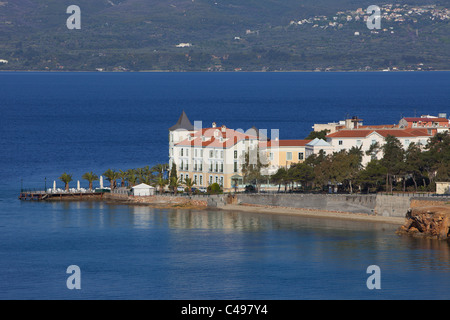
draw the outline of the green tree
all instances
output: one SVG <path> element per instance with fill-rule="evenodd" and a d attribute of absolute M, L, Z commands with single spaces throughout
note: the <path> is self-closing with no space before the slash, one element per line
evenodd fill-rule
<path fill-rule="evenodd" d="M 103 174 L 110 183 L 110 187 L 112 191 L 113 190 L 116 188 L 116 182 L 119 177 L 119 173 L 111 169 L 108 169 L 108 170 L 103 173 L 105 174 Z"/>
<path fill-rule="evenodd" d="M 192 178 L 186 177 L 184 181 L 184 186 L 185 184 L 188 194 L 191 195 L 192 193 L 192 187 L 194 186 L 194 182 Z"/>
<path fill-rule="evenodd" d="M 221 187 L 218 183 L 214 183 L 210 185 L 209 185 L 207 189 L 207 192 L 210 194 L 217 194 L 222 193 L 222 189 Z"/>
<path fill-rule="evenodd" d="M 157 164 L 151 168 L 151 172 L 157 176 L 162 178 L 164 176 L 164 172 L 167 171 L 168 167 L 168 164 Z"/>
<path fill-rule="evenodd" d="M 65 183 L 65 190 L 68 191 L 69 191 L 69 184 L 72 180 L 72 174 L 68 174 L 64 172 L 59 178 L 61 181 Z"/>
<path fill-rule="evenodd" d="M 126 179 L 128 182 L 129 183 L 129 187 L 132 187 L 136 185 L 137 179 L 138 179 L 134 169 L 128 169 L 126 172 Z"/>
<path fill-rule="evenodd" d="M 174 176 L 170 178 L 169 186 L 172 190 L 174 194 L 177 194 L 178 190 L 178 187 L 181 186 L 181 182 L 178 177 Z"/>
<path fill-rule="evenodd" d="M 315 138 L 321 139 L 326 141 L 326 137 L 331 131 L 327 129 L 320 131 L 311 131 L 309 134 L 305 139 L 306 140 L 312 140 L 317 139 Z"/>
<path fill-rule="evenodd" d="M 387 172 L 386 168 L 382 165 L 380 160 L 372 159 L 366 166 L 363 170 L 359 171 L 356 178 L 356 182 L 361 185 L 361 189 L 369 192 L 373 189 L 376 191 L 382 185 Z"/>
<path fill-rule="evenodd" d="M 126 171 L 120 170 L 119 171 L 117 175 L 118 177 L 121 181 L 121 187 L 125 187 L 125 182 L 127 178 L 128 174 Z"/>
<path fill-rule="evenodd" d="M 168 180 L 167 179 L 163 179 L 163 177 L 158 177 L 156 183 L 156 184 L 159 188 L 159 191 L 161 195 L 164 193 L 164 189 L 167 184 L 168 184 Z"/>
<path fill-rule="evenodd" d="M 411 143 L 405 153 L 405 164 L 404 168 L 407 175 L 410 176 L 413 181 L 415 190 L 416 192 L 418 189 L 417 180 L 422 176 L 422 172 L 424 165 L 422 152 L 420 146 L 414 143 Z"/>
<path fill-rule="evenodd" d="M 394 176 L 401 174 L 404 169 L 404 151 L 401 143 L 395 136 L 388 135 L 385 139 L 385 143 L 382 147 L 383 153 L 383 158 L 381 159 L 381 163 L 386 169 L 386 191 L 390 190 L 391 193 L 393 190 L 393 184 Z"/>
<path fill-rule="evenodd" d="M 429 141 L 426 147 L 426 151 L 424 157 L 426 164 L 426 169 L 431 183 L 437 179 L 441 181 L 450 181 L 450 132 L 445 132 L 443 133 L 439 133 L 432 137 Z"/>
<path fill-rule="evenodd" d="M 305 163 L 296 163 L 298 164 L 294 164 L 289 168 L 288 173 L 289 177 L 290 176 L 292 181 L 295 182 L 300 183 L 305 192 L 307 187 L 310 182 L 314 181 L 314 169 L 310 166 Z"/>
<path fill-rule="evenodd" d="M 253 148 L 244 153 L 243 158 L 241 162 L 241 171 L 243 175 L 243 179 L 244 183 L 248 183 L 255 184 L 257 187 L 259 193 L 261 183 L 268 180 L 267 176 L 263 172 L 264 169 L 268 167 L 268 163 L 267 159 L 266 154 L 260 151 L 259 147 Z"/>
<path fill-rule="evenodd" d="M 278 169 L 277 172 L 270 177 L 271 182 L 274 183 L 278 184 L 278 192 L 280 192 L 281 184 L 285 184 L 285 192 L 287 186 L 285 183 L 287 180 L 288 175 L 288 171 L 283 167 L 282 167 Z"/>
<path fill-rule="evenodd" d="M 92 172 L 87 172 L 82 175 L 82 179 L 87 180 L 89 183 L 89 190 L 91 190 L 92 192 L 93 186 L 93 181 L 95 181 L 99 180 L 99 177 L 91 171 Z"/>
<path fill-rule="evenodd" d="M 177 170 L 177 166 L 176 166 L 175 162 L 172 162 L 172 166 L 170 172 L 169 178 L 172 179 L 174 177 L 178 178 Z"/>

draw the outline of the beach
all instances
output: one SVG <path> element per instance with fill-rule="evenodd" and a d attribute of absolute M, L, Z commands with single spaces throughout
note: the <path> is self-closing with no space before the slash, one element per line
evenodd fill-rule
<path fill-rule="evenodd" d="M 291 215 L 302 217 L 308 217 L 332 219 L 341 219 L 357 221 L 377 222 L 388 223 L 397 225 L 401 225 L 405 222 L 405 218 L 395 217 L 388 217 L 372 215 L 342 212 L 319 210 L 295 208 L 276 207 L 252 205 L 228 205 L 220 208 L 222 210 L 239 211 L 246 212 L 270 214 Z"/>

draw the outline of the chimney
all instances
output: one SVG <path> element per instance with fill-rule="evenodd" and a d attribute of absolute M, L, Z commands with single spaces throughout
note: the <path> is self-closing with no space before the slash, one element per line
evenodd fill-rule
<path fill-rule="evenodd" d="M 221 130 L 224 134 L 226 131 L 226 126 L 224 125 L 222 125 Z"/>
<path fill-rule="evenodd" d="M 212 128 L 216 128 L 216 122 L 213 122 L 212 124 Z"/>

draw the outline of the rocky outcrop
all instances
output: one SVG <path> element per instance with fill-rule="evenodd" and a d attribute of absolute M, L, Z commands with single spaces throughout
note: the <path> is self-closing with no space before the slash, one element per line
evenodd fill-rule
<path fill-rule="evenodd" d="M 424 237 L 442 240 L 450 239 L 450 206 L 433 206 L 431 207 L 418 207 L 410 209 L 408 211 L 405 224 L 398 229 L 397 234 L 406 234 L 418 237 Z"/>

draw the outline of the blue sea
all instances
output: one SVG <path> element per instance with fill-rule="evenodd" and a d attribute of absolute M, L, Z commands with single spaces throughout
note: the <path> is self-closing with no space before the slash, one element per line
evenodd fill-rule
<path fill-rule="evenodd" d="M 393 225 L 211 210 L 175 210 L 108 204 L 100 202 L 23 202 L 16 199 L 21 188 L 48 189 L 56 179 L 58 187 L 64 187 L 58 178 L 63 172 L 69 173 L 86 188 L 88 184 L 80 178 L 83 173 L 93 171 L 99 175 L 108 169 L 123 170 L 168 162 L 168 128 L 175 124 L 183 109 L 192 122 L 202 121 L 205 128 L 213 122 L 235 129 L 279 129 L 280 139 L 304 139 L 312 129 L 313 124 L 337 121 L 353 116 L 362 118 L 365 124 L 395 124 L 404 116 L 450 114 L 450 72 L 294 73 L 7 73 L 0 75 L 0 299 L 207 299 L 294 300 L 317 299 L 450 299 L 450 242 L 413 239 L 397 236 Z M 69 290 L 66 285 L 69 265 L 78 265 L 81 273 L 81 290 Z M 367 267 L 379 265 L 381 289 L 369 290 L 366 284 L 368 278 Z"/>

